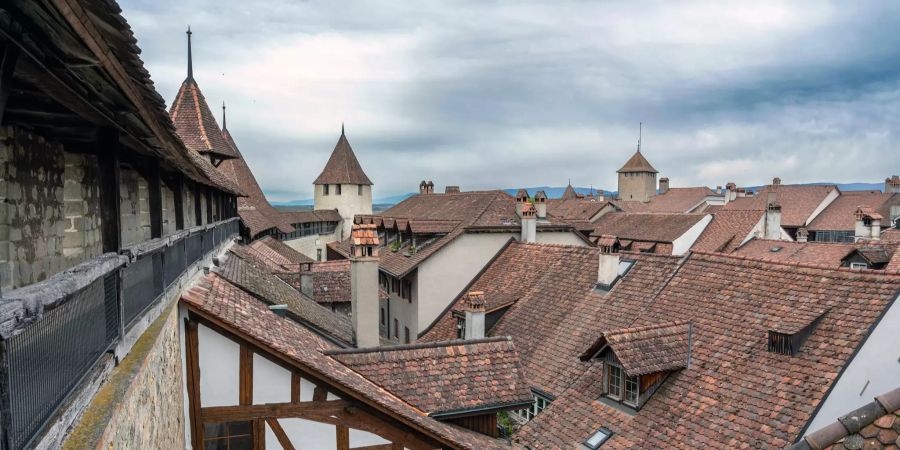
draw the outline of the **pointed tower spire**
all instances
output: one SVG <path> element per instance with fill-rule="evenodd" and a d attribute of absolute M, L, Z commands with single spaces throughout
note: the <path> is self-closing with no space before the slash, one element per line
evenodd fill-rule
<path fill-rule="evenodd" d="M 641 148 L 642 132 L 642 122 L 639 122 L 639 137 L 637 145 L 637 152 L 640 152 Z"/>
<path fill-rule="evenodd" d="M 186 31 L 187 36 L 188 50 L 188 66 L 187 79 L 193 79 L 192 62 L 191 39 L 192 32 L 189 25 L 187 32 Z"/>
<path fill-rule="evenodd" d="M 223 100 L 222 109 L 222 127 L 223 131 L 227 128 L 226 121 L 226 106 L 224 101 Z"/>
<path fill-rule="evenodd" d="M 345 135 L 344 124 L 342 121 L 342 126 L 341 135 L 343 136 Z"/>

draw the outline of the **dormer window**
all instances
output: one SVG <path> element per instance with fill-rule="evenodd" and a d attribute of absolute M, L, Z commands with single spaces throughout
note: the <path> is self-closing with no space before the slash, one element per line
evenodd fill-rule
<path fill-rule="evenodd" d="M 767 347 L 769 352 L 792 356 L 797 354 L 806 340 L 810 336 L 830 308 L 816 305 L 801 305 L 788 312 L 773 311 L 773 318 L 768 331 L 768 343 Z"/>

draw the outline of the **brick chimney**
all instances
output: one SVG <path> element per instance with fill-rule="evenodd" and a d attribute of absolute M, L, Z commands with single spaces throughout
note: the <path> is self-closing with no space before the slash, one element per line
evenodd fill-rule
<path fill-rule="evenodd" d="M 615 236 L 607 235 L 602 235 L 597 242 L 598 247 L 600 250 L 598 266 L 598 275 L 597 282 L 598 286 L 608 288 L 612 286 L 618 276 L 620 257 L 617 251 L 618 240 Z"/>
<path fill-rule="evenodd" d="M 797 234 L 796 238 L 797 242 L 799 242 L 804 243 L 808 241 L 808 229 L 805 227 L 801 227 L 797 230 Z"/>
<path fill-rule="evenodd" d="M 537 218 L 540 219 L 546 219 L 547 215 L 547 197 L 544 191 L 540 190 L 535 194 L 534 198 Z"/>
<path fill-rule="evenodd" d="M 464 302 L 465 324 L 464 339 L 468 340 L 473 339 L 480 339 L 485 337 L 485 311 L 484 292 L 480 291 L 471 291 L 466 296 Z"/>
<path fill-rule="evenodd" d="M 663 177 L 659 179 L 659 193 L 661 194 L 665 194 L 669 189 L 669 178 L 667 177 Z"/>
<path fill-rule="evenodd" d="M 434 192 L 434 183 L 430 180 L 426 182 L 427 193 L 429 194 L 433 194 Z"/>
<path fill-rule="evenodd" d="M 428 189 L 427 182 L 424 180 L 420 181 L 419 190 L 420 195 L 423 195 L 428 193 Z"/>
<path fill-rule="evenodd" d="M 380 342 L 379 333 L 379 283 L 378 275 L 379 265 L 378 252 L 379 240 L 375 224 L 353 224 L 351 232 L 350 262 L 351 290 L 351 316 L 356 345 L 359 349 L 379 346 Z"/>
<path fill-rule="evenodd" d="M 885 179 L 885 183 L 884 192 L 887 193 L 900 193 L 900 176 L 894 174 L 893 176 Z"/>
<path fill-rule="evenodd" d="M 765 222 L 764 239 L 780 240 L 781 236 L 781 207 L 776 198 L 777 193 L 773 190 L 770 190 L 767 194 L 767 207 L 765 217 Z"/>
<path fill-rule="evenodd" d="M 516 213 L 518 217 L 521 217 L 524 204 L 527 202 L 529 197 L 527 191 L 524 189 L 519 189 L 517 193 L 515 198 L 516 204 Z"/>
<path fill-rule="evenodd" d="M 520 219 L 521 223 L 521 230 L 520 241 L 524 242 L 535 243 L 536 241 L 536 210 L 533 204 L 529 202 L 524 203 Z"/>
<path fill-rule="evenodd" d="M 856 221 L 855 226 L 855 240 L 858 241 L 862 240 L 867 241 L 876 241 L 880 239 L 881 231 L 881 220 L 884 218 L 872 208 L 860 206 L 856 209 L 855 216 Z"/>

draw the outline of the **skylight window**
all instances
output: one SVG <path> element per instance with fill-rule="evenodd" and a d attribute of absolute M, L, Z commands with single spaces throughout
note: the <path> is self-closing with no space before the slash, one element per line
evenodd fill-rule
<path fill-rule="evenodd" d="M 775 246 L 771 248 L 770 247 L 770 252 L 776 253 L 782 250 L 782 247 L 780 246 Z"/>
<path fill-rule="evenodd" d="M 612 436 L 612 432 L 609 429 L 601 428 L 591 435 L 584 443 L 587 447 L 593 450 L 597 449 Z"/>

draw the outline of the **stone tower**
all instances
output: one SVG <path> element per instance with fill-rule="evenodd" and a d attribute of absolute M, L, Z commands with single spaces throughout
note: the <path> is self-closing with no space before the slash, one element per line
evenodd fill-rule
<path fill-rule="evenodd" d="M 346 137 L 342 126 L 342 133 L 324 169 L 314 182 L 314 209 L 321 210 L 336 209 L 342 218 L 343 222 L 341 240 L 350 234 L 354 216 L 360 214 L 372 214 L 372 183 L 362 169 Z"/>
<path fill-rule="evenodd" d="M 656 184 L 657 171 L 651 165 L 638 149 L 634 155 L 618 170 L 618 196 L 620 200 L 647 202 L 656 192 Z"/>

